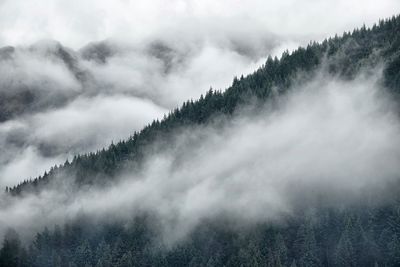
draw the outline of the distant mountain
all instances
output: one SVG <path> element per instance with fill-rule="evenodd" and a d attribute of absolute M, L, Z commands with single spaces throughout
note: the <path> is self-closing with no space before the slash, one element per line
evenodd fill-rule
<path fill-rule="evenodd" d="M 92 60 L 98 63 L 102 63 L 102 64 L 106 63 L 108 58 L 114 54 L 116 53 L 115 49 L 112 44 L 108 43 L 104 41 L 105 42 L 93 43 L 89 44 L 80 50 L 80 54 L 85 60 L 92 61 Z"/>
<path fill-rule="evenodd" d="M 33 112 L 42 111 L 52 107 L 64 105 L 77 96 L 77 93 L 70 90 L 60 90 L 58 82 L 46 77 L 26 77 L 27 74 L 23 73 L 24 64 L 29 61 L 40 60 L 42 64 L 47 63 L 64 67 L 79 84 L 83 87 L 86 82 L 90 79 L 90 73 L 81 66 L 78 59 L 78 54 L 72 50 L 62 46 L 59 42 L 51 41 L 41 41 L 29 47 L 8 47 L 0 48 L 0 67 L 12 69 L 15 68 L 16 72 L 14 77 L 2 77 L 0 84 L 0 123 L 22 114 Z M 44 81 L 37 81 L 42 78 Z M 30 79 L 34 79 L 31 83 Z"/>
<path fill-rule="evenodd" d="M 141 85 L 126 84 L 126 87 L 114 89 L 112 84 L 104 77 L 100 77 L 107 70 L 110 61 L 118 61 L 111 64 L 121 64 L 120 59 L 127 55 L 131 56 L 131 64 L 135 63 L 136 55 L 141 55 L 149 61 L 153 60 L 161 65 L 161 71 L 156 68 L 162 76 L 168 74 L 177 66 L 188 60 L 187 55 L 178 51 L 162 41 L 154 41 L 140 46 L 116 44 L 112 41 L 106 41 L 91 43 L 76 51 L 65 46 L 55 40 L 44 40 L 29 46 L 7 47 L 0 48 L 0 70 L 4 70 L 0 76 L 0 123 L 15 118 L 21 115 L 32 114 L 64 106 L 80 97 L 92 97 L 103 93 L 110 94 L 125 94 L 131 96 L 149 99 L 153 102 L 158 103 L 157 94 L 148 90 Z M 135 72 L 130 66 L 123 66 L 127 72 Z M 152 75 L 145 72 L 151 70 L 143 70 L 142 75 Z M 53 71 L 54 75 L 47 75 Z M 95 73 L 99 70 L 101 74 Z"/>

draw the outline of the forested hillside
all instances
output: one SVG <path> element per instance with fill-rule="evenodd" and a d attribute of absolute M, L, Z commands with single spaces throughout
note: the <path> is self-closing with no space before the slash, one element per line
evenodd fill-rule
<path fill-rule="evenodd" d="M 399 185 L 396 181 L 390 200 L 382 204 L 374 202 L 376 195 L 359 204 L 328 207 L 320 205 L 297 211 L 280 223 L 260 222 L 242 226 L 234 223 L 225 218 L 206 219 L 182 240 L 165 244 L 160 238 L 158 217 L 150 212 L 132 216 L 128 222 L 99 222 L 84 215 L 61 226 L 49 225 L 35 236 L 34 241 L 22 242 L 15 231 L 10 229 L 6 235 L 0 251 L 0 266 L 61 266 L 65 267 L 80 266 L 249 266 L 302 266 L 400 266 L 400 208 Z M 254 113 L 288 93 L 296 85 L 307 82 L 320 72 L 349 81 L 362 72 L 369 74 L 380 67 L 383 67 L 383 77 L 379 82 L 396 100 L 400 91 L 400 16 L 381 21 L 371 28 L 364 27 L 327 39 L 320 43 L 313 42 L 290 53 L 286 51 L 280 59 L 269 57 L 263 66 L 250 75 L 234 79 L 231 87 L 224 91 L 210 90 L 197 100 L 190 100 L 168 114 L 160 121 L 156 120 L 126 140 L 111 144 L 108 148 L 92 153 L 75 156 L 73 160 L 54 167 L 43 175 L 5 189 L 11 198 L 20 198 L 32 194 L 38 194 L 43 190 L 66 179 L 72 179 L 77 189 L 93 186 L 106 187 L 117 181 L 122 171 L 139 172 L 147 154 L 171 149 L 173 136 L 182 129 L 194 126 L 229 122 L 243 109 L 249 106 Z"/>
<path fill-rule="evenodd" d="M 211 89 L 197 100 L 189 100 L 180 107 L 172 111 L 161 121 L 156 120 L 142 130 L 133 134 L 129 139 L 118 142 L 103 150 L 83 155 L 77 155 L 71 162 L 67 162 L 61 166 L 56 166 L 42 176 L 5 189 L 16 195 L 25 190 L 35 190 L 39 184 L 45 184 L 56 176 L 60 172 L 73 172 L 77 184 L 105 183 L 105 180 L 110 180 L 127 161 L 129 165 L 139 164 L 148 145 L 158 140 L 166 139 L 170 131 L 189 125 L 204 124 L 214 117 L 224 115 L 232 116 L 239 107 L 256 101 L 261 103 L 287 91 L 295 79 L 297 83 L 311 78 L 321 67 L 332 75 L 337 75 L 345 79 L 352 79 L 362 69 L 367 70 L 380 65 L 384 66 L 383 79 L 382 83 L 396 95 L 400 90 L 400 37 L 398 33 L 400 26 L 400 16 L 381 21 L 371 28 L 362 27 L 351 32 L 346 32 L 340 37 L 336 36 L 325 40 L 321 43 L 312 42 L 305 48 L 301 47 L 291 53 L 285 52 L 280 59 L 269 57 L 265 64 L 252 74 L 246 77 L 235 78 L 231 87 L 224 91 L 216 91 Z"/>

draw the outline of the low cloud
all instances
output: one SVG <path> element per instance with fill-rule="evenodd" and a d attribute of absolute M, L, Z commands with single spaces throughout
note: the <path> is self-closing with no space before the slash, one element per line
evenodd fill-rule
<path fill-rule="evenodd" d="M 55 163 L 61 163 L 74 154 L 100 149 L 115 139 L 126 138 L 136 130 L 189 99 L 196 99 L 210 87 L 223 90 L 229 86 L 234 76 L 245 75 L 252 72 L 264 63 L 268 55 L 278 56 L 286 49 L 291 50 L 312 40 L 320 40 L 328 36 L 358 27 L 364 23 L 370 25 L 381 18 L 390 16 L 396 10 L 400 10 L 400 2 L 393 0 L 385 0 L 377 7 L 375 1 L 291 1 L 208 1 L 177 0 L 166 2 L 158 0 L 144 2 L 138 1 L 70 1 L 50 0 L 29 2 L 18 0 L 0 0 L 0 46 L 15 46 L 0 48 L 0 186 L 13 185 L 42 172 Z M 105 114 L 98 105 L 106 105 L 113 120 L 100 120 L 98 114 Z M 112 110 L 116 110 L 121 119 L 116 118 Z M 61 130 L 56 130 L 49 122 L 53 122 Z"/>
<path fill-rule="evenodd" d="M 273 53 L 280 43 L 273 35 L 257 36 L 257 30 L 247 33 L 249 39 L 241 40 L 235 31 L 227 35 L 222 34 L 225 27 L 220 27 L 221 36 L 210 38 L 196 34 L 186 35 L 182 42 L 177 42 L 172 35 L 161 35 L 135 42 L 108 40 L 89 44 L 79 49 L 71 49 L 56 41 L 45 40 L 29 45 L 1 48 L 0 53 L 0 107 L 0 139 L 2 143 L 0 150 L 0 187 L 11 186 L 42 173 L 53 164 L 60 164 L 73 155 L 103 148 L 111 142 L 126 138 L 146 124 L 179 106 L 184 101 L 198 97 L 209 88 L 224 89 L 231 83 L 233 77 L 252 72 L 265 61 L 266 55 Z"/>
<path fill-rule="evenodd" d="M 43 41 L 32 45 L 13 48 L 5 48 L 1 51 L 0 69 L 4 70 L 0 76 L 0 140 L 2 144 L 0 160 L 0 186 L 12 185 L 30 177 L 34 177 L 48 169 L 50 164 L 61 163 L 73 155 L 100 149 L 115 141 L 126 138 L 154 119 L 160 118 L 166 113 L 188 99 L 197 97 L 211 86 L 223 87 L 230 83 L 233 74 L 240 75 L 243 71 L 250 72 L 260 64 L 247 56 L 210 44 L 180 48 L 168 43 L 152 42 L 139 46 L 125 45 L 109 42 L 91 44 L 79 51 L 75 51 L 53 41 Z M 213 64 L 205 68 L 214 58 L 219 58 L 218 64 Z M 28 163 L 28 159 L 34 160 Z"/>
<path fill-rule="evenodd" d="M 56 0 L 36 1 L 28 3 L 22 0 L 2 0 L 0 4 L 0 44 L 7 45 L 18 45 L 35 42 L 41 39 L 55 39 L 76 49 L 91 41 L 100 41 L 107 38 L 113 38 L 125 41 L 138 41 L 156 36 L 167 35 L 172 39 L 179 39 L 197 35 L 212 38 L 219 38 L 231 33 L 245 33 L 254 32 L 260 34 L 271 33 L 295 39 L 302 39 L 307 42 L 311 39 L 324 37 L 356 27 L 363 23 L 369 24 L 375 22 L 380 18 L 391 16 L 395 12 L 400 10 L 400 3 L 395 0 L 382 0 L 378 6 L 374 0 L 342 0 L 310 1 L 280 0 L 218 1 L 173 0 L 167 2 L 160 0 L 154 0 L 145 2 L 132 0 L 119 1 L 101 0 L 89 0 L 84 2 L 75 0 L 69 1 Z M 245 34 L 242 40 L 249 35 Z"/>
<path fill-rule="evenodd" d="M 153 103 L 142 99 L 120 95 L 100 96 L 89 98 L 79 98 L 62 108 L 25 116 L 15 120 L 0 124 L 1 137 L 0 142 L 3 152 L 0 163 L 4 167 L 0 169 L 1 184 L 10 186 L 23 179 L 33 178 L 42 174 L 52 166 L 59 164 L 79 153 L 93 151 L 105 147 L 113 141 L 119 141 L 129 136 L 136 130 L 141 128 L 154 118 L 161 118 L 166 111 Z"/>
<path fill-rule="evenodd" d="M 149 213 L 159 218 L 164 239 L 168 243 L 182 239 L 204 220 L 224 217 L 233 218 L 240 223 L 275 222 L 286 216 L 295 215 L 298 209 L 318 205 L 338 206 L 368 202 L 368 197 L 374 197 L 374 202 L 385 201 L 384 197 L 375 198 L 390 193 L 390 184 L 398 181 L 400 150 L 400 142 L 397 137 L 400 132 L 400 125 L 395 104 L 379 85 L 378 78 L 361 76 L 353 81 L 344 81 L 321 74 L 302 86 L 296 86 L 286 95 L 278 100 L 277 108 L 272 109 L 268 106 L 257 114 L 243 112 L 221 126 L 211 125 L 188 129 L 178 134 L 170 149 L 148 156 L 145 166 L 140 172 L 126 172 L 119 183 L 106 188 L 77 191 L 68 190 L 68 186 L 47 190 L 36 196 L 29 195 L 19 200 L 4 198 L 0 212 L 3 228 L 11 225 L 25 234 L 44 226 L 62 222 L 84 215 L 101 220 L 128 220 L 136 214 Z"/>

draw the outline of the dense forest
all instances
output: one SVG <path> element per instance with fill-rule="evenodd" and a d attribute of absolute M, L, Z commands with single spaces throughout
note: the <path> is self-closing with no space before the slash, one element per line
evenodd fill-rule
<path fill-rule="evenodd" d="M 230 223 L 215 221 L 205 221 L 183 241 L 168 248 L 158 240 L 157 226 L 150 213 L 133 218 L 128 225 L 97 223 L 84 217 L 61 226 L 50 226 L 38 234 L 29 245 L 20 240 L 16 231 L 10 229 L 4 239 L 0 253 L 0 266 L 176 266 L 400 266 L 400 198 L 393 197 L 392 201 L 382 206 L 367 205 L 362 207 L 324 208 L 301 212 L 281 225 L 262 223 L 239 229 L 225 226 Z M 6 193 L 16 198 L 29 194 L 34 194 L 65 177 L 74 177 L 76 186 L 106 186 L 117 178 L 120 170 L 139 170 L 143 160 L 150 149 L 165 150 L 170 144 L 169 139 L 178 129 L 189 126 L 207 124 L 220 117 L 229 118 L 242 108 L 250 104 L 256 111 L 258 106 L 266 105 L 289 90 L 293 84 L 308 80 L 321 70 L 350 81 L 362 70 L 368 71 L 379 65 L 384 65 L 382 83 L 397 99 L 400 89 L 400 15 L 382 21 L 370 28 L 363 27 L 326 40 L 320 43 L 313 42 L 290 53 L 285 51 L 280 59 L 269 57 L 263 66 L 246 77 L 234 78 L 232 86 L 224 91 L 216 91 L 211 89 L 197 100 L 190 100 L 168 114 L 160 121 L 156 120 L 139 132 L 135 132 L 130 138 L 111 145 L 106 149 L 92 153 L 77 156 L 60 166 L 56 166 L 41 176 L 7 188 Z M 151 146 L 157 142 L 158 146 Z"/>
<path fill-rule="evenodd" d="M 289 220 L 285 226 L 273 226 L 265 224 L 240 229 L 230 228 L 220 222 L 205 222 L 183 242 L 170 248 L 165 248 L 155 239 L 157 235 L 150 217 L 144 216 L 135 220 L 128 229 L 119 225 L 98 225 L 93 231 L 93 224 L 83 220 L 78 223 L 68 224 L 62 227 L 56 226 L 50 230 L 46 228 L 43 232 L 37 234 L 32 244 L 27 247 L 22 246 L 15 231 L 10 230 L 5 239 L 1 253 L 2 266 L 150 266 L 321 266 L 400 266 L 400 240 L 399 236 L 400 216 L 400 201 L 387 207 L 376 209 L 349 209 L 344 211 L 332 210 L 325 210 L 309 214 L 300 219 Z"/>

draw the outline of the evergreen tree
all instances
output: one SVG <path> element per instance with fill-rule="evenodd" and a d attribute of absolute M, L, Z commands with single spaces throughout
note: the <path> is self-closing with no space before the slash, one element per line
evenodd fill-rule
<path fill-rule="evenodd" d="M 400 266 L 400 240 L 397 234 L 394 234 L 391 240 L 388 245 L 388 254 L 390 261 L 391 266 Z"/>
<path fill-rule="evenodd" d="M 84 240 L 81 245 L 77 247 L 75 254 L 75 263 L 79 266 L 93 265 L 92 264 L 92 251 L 89 243 L 88 240 Z"/>
<path fill-rule="evenodd" d="M 298 261 L 298 265 L 302 267 L 312 267 L 321 266 L 320 260 L 318 256 L 318 251 L 314 231 L 310 221 L 304 223 L 299 227 L 296 240 L 295 241 L 295 247 Z"/>
<path fill-rule="evenodd" d="M 21 243 L 20 242 L 19 237 L 16 231 L 12 229 L 8 229 L 8 230 L 5 235 L 2 248 L 0 251 L 0 266 L 16 267 L 19 266 L 20 262 Z"/>
<path fill-rule="evenodd" d="M 287 248 L 285 244 L 285 242 L 282 235 L 279 233 L 278 233 L 275 239 L 275 253 L 277 260 L 278 261 L 282 264 L 280 265 L 286 266 L 287 264 L 288 259 L 287 258 Z"/>
<path fill-rule="evenodd" d="M 97 261 L 96 265 L 98 266 L 107 267 L 112 267 L 112 257 L 110 245 L 108 244 L 103 240 L 102 240 L 98 246 L 96 250 L 96 257 Z"/>
<path fill-rule="evenodd" d="M 339 241 L 336 249 L 335 258 L 336 265 L 339 266 L 347 267 L 356 266 L 356 262 L 355 253 L 351 239 L 349 235 L 348 229 L 346 228 L 342 234 Z"/>
<path fill-rule="evenodd" d="M 129 250 L 128 252 L 123 254 L 123 255 L 116 266 L 119 267 L 130 267 L 134 266 L 134 258 L 131 252 Z"/>

